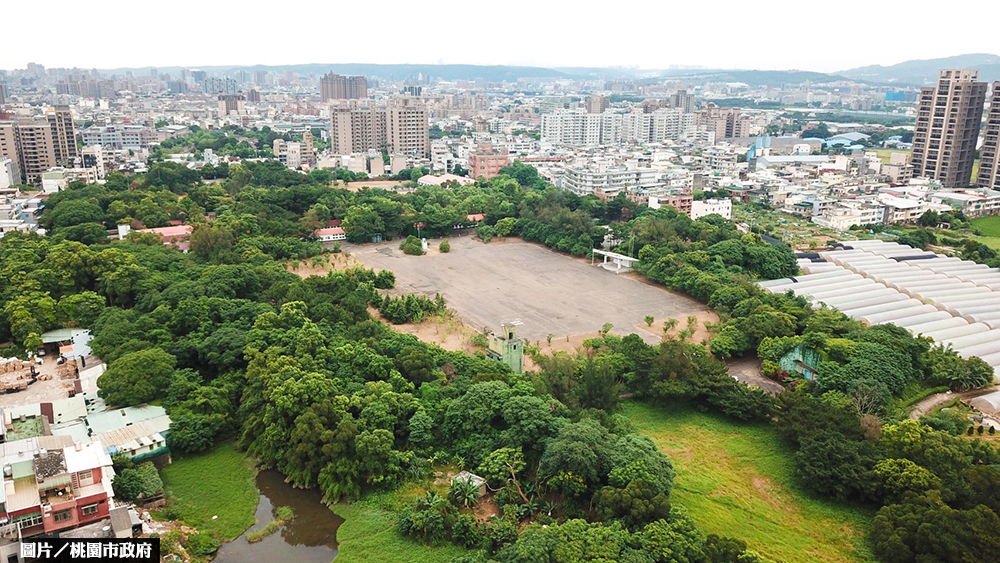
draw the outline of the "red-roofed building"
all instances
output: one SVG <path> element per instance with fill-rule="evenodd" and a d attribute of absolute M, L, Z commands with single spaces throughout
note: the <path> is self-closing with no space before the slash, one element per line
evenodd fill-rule
<path fill-rule="evenodd" d="M 325 226 L 326 227 L 341 227 L 343 222 L 341 219 L 334 219 L 329 221 L 328 221 Z"/>
<path fill-rule="evenodd" d="M 178 225 L 166 227 L 136 230 L 137 232 L 144 233 L 151 233 L 159 236 L 165 245 L 173 246 L 185 252 L 189 251 L 189 237 L 193 231 L 194 227 L 190 225 Z"/>
<path fill-rule="evenodd" d="M 455 230 L 471 228 L 477 227 L 481 224 L 485 217 L 485 214 L 481 213 L 477 214 L 470 214 L 466 216 L 466 221 L 458 225 L 454 226 Z"/>
<path fill-rule="evenodd" d="M 312 235 L 322 242 L 331 241 L 337 241 L 346 240 L 346 232 L 342 227 L 336 226 L 338 227 L 329 227 L 317 230 L 312 233 Z"/>

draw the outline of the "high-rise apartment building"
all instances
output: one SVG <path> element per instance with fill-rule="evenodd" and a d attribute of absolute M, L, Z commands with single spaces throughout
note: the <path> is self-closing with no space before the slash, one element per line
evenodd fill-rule
<path fill-rule="evenodd" d="M 978 70 L 940 70 L 937 86 L 921 89 L 913 142 L 912 161 L 914 177 L 924 177 L 937 180 L 946 188 L 967 186 L 970 181 L 988 84 L 978 81 Z"/>
<path fill-rule="evenodd" d="M 34 183 L 40 182 L 42 174 L 49 169 L 58 165 L 58 160 L 56 156 L 55 136 L 49 123 L 41 122 L 28 122 L 15 125 L 15 135 L 17 150 L 19 154 L 21 174 L 24 181 Z"/>
<path fill-rule="evenodd" d="M 331 72 L 322 77 L 320 81 L 321 101 L 326 102 L 331 100 L 346 99 L 364 99 L 368 97 L 367 88 L 367 80 L 365 76 L 341 76 Z"/>
<path fill-rule="evenodd" d="M 592 113 L 599 114 L 610 108 L 610 99 L 606 96 L 594 94 L 588 98 L 587 105 L 587 109 L 588 113 Z"/>
<path fill-rule="evenodd" d="M 618 144 L 621 140 L 622 115 L 608 112 L 600 114 L 589 113 L 582 109 L 558 109 L 553 113 L 543 113 L 541 117 L 541 141 L 559 145 L 574 146 L 592 146 Z"/>
<path fill-rule="evenodd" d="M 693 95 L 687 93 L 687 91 L 682 89 L 672 95 L 670 99 L 670 107 L 680 109 L 687 113 L 692 113 L 695 109 L 695 99 Z"/>
<path fill-rule="evenodd" d="M 84 146 L 99 145 L 106 148 L 118 150 L 141 150 L 159 142 L 160 140 L 155 129 L 141 125 L 129 124 L 121 124 L 109 126 L 92 126 L 81 131 L 81 139 Z"/>
<path fill-rule="evenodd" d="M 0 158 L 9 158 L 12 171 L 11 175 L 13 184 L 19 184 L 23 182 L 22 176 L 20 170 L 20 152 L 17 148 L 16 129 L 15 123 L 11 121 L 0 121 Z"/>
<path fill-rule="evenodd" d="M 3 106 L 6 102 L 6 88 L 5 84 L 1 83 L 0 84 L 0 106 Z"/>
<path fill-rule="evenodd" d="M 232 115 L 230 114 L 242 115 L 246 113 L 245 105 L 246 103 L 246 97 L 242 94 L 220 94 L 218 97 L 220 115 Z"/>
<path fill-rule="evenodd" d="M 56 106 L 47 111 L 46 116 L 51 132 L 54 152 L 57 163 L 64 164 L 77 157 L 77 150 L 75 130 L 72 113 L 68 106 Z"/>
<path fill-rule="evenodd" d="M 716 139 L 743 137 L 750 136 L 751 125 L 748 119 L 742 116 L 739 108 L 722 108 L 709 103 L 709 106 L 697 114 L 697 125 L 705 130 L 714 132 Z"/>
<path fill-rule="evenodd" d="M 386 150 L 390 152 L 427 157 L 430 149 L 428 111 L 421 107 L 398 107 L 388 108 L 371 106 L 365 107 L 334 107 L 331 111 L 331 131 L 332 151 L 336 154 L 346 154 L 366 152 L 370 150 Z"/>
<path fill-rule="evenodd" d="M 978 187 L 1000 190 L 1000 81 L 993 83 L 992 90 L 985 131 L 984 142 L 981 149 L 981 157 L 980 166 L 976 183 Z"/>

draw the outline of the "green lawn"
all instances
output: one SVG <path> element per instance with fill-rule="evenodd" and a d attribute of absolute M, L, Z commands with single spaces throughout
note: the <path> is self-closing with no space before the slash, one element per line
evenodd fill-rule
<path fill-rule="evenodd" d="M 397 531 L 398 512 L 404 508 L 411 506 L 416 497 L 423 494 L 425 487 L 415 486 L 388 493 L 372 494 L 357 502 L 350 504 L 337 504 L 332 507 L 335 513 L 345 519 L 337 530 L 338 552 L 336 563 L 408 563 L 412 562 L 431 563 L 448 563 L 455 557 L 467 554 L 466 550 L 449 544 L 438 547 L 426 546 L 403 538 Z"/>
<path fill-rule="evenodd" d="M 901 153 L 910 154 L 911 151 L 902 149 L 865 149 L 865 152 L 873 152 L 877 153 L 877 155 L 883 162 L 888 163 L 890 159 L 892 153 Z"/>
<path fill-rule="evenodd" d="M 973 219 L 971 220 L 971 224 L 981 232 L 985 237 L 1000 237 L 1000 216 L 989 216 Z"/>
<path fill-rule="evenodd" d="M 230 443 L 219 445 L 206 453 L 176 458 L 173 463 L 162 470 L 161 474 L 169 503 L 180 511 L 180 520 L 202 532 L 211 533 L 223 542 L 234 539 L 256 522 L 254 517 L 259 496 L 255 482 L 255 473 L 249 460 Z"/>
<path fill-rule="evenodd" d="M 685 506 L 696 523 L 704 532 L 739 538 L 763 555 L 786 563 L 841 562 L 874 561 L 864 537 L 873 514 L 864 510 L 815 499 L 800 490 L 794 479 L 793 452 L 779 441 L 779 437 L 773 429 L 760 425 L 737 424 L 720 417 L 687 409 L 669 410 L 629 401 L 624 412 L 642 433 L 650 437 L 673 461 L 677 475 L 671 501 Z"/>

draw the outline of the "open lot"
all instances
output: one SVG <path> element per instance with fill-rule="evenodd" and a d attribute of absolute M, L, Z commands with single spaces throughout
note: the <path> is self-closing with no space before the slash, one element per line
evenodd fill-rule
<path fill-rule="evenodd" d="M 794 476 L 794 452 L 782 443 L 775 430 L 767 425 L 737 423 L 711 413 L 701 413 L 685 407 L 656 407 L 632 401 L 625 403 L 624 414 L 672 460 L 676 475 L 670 502 L 684 506 L 703 533 L 737 537 L 766 557 L 787 563 L 849 563 L 874 561 L 864 537 L 874 515 L 865 510 L 811 497 L 801 489 Z"/>
<path fill-rule="evenodd" d="M 624 275 L 616 275 L 586 261 L 559 254 L 542 246 L 515 239 L 485 244 L 470 237 L 453 237 L 448 239 L 452 249 L 448 254 L 436 253 L 437 241 L 430 242 L 435 251 L 424 256 L 407 256 L 398 249 L 398 242 L 369 245 L 344 245 L 344 249 L 363 264 L 376 270 L 389 269 L 397 275 L 397 291 L 428 295 L 441 294 L 459 318 L 475 329 L 486 327 L 497 328 L 502 320 L 521 319 L 519 335 L 531 341 L 544 340 L 550 332 L 557 338 L 597 331 L 605 322 L 615 325 L 611 333 L 623 334 L 638 333 L 649 343 L 657 343 L 662 336 L 661 323 L 670 318 L 679 318 L 683 327 L 687 316 L 709 311 L 706 306 L 690 298 Z M 642 318 L 652 314 L 657 322 L 647 329 Z"/>

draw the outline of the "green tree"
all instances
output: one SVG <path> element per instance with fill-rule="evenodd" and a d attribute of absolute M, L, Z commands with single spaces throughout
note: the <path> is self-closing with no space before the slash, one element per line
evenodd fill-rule
<path fill-rule="evenodd" d="M 116 475 L 112 480 L 112 485 L 117 498 L 132 502 L 151 497 L 162 490 L 163 484 L 155 467 L 151 462 L 145 462 L 124 470 Z"/>
<path fill-rule="evenodd" d="M 902 503 L 885 506 L 879 510 L 874 520 L 871 533 L 875 554 L 880 560 L 889 563 L 914 563 L 928 561 L 993 561 L 1000 555 L 1000 538 L 993 532 L 1000 528 L 1000 518 L 993 510 L 981 505 L 968 510 L 957 510 L 942 502 L 940 492 L 931 491 L 923 496 L 910 497 Z"/>
<path fill-rule="evenodd" d="M 168 385 L 176 363 L 175 357 L 159 348 L 152 348 L 145 350 L 129 353 L 110 363 L 107 369 L 98 379 L 99 394 L 111 405 L 128 406 L 149 402 L 162 397 Z"/>

